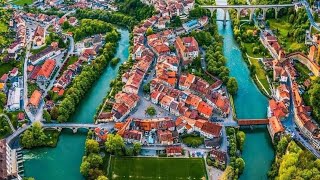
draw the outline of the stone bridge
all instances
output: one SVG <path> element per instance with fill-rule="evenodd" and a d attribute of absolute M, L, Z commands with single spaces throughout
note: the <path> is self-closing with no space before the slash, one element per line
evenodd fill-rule
<path fill-rule="evenodd" d="M 71 123 L 59 123 L 55 124 L 43 124 L 42 128 L 45 129 L 54 129 L 60 131 L 63 129 L 69 129 L 73 131 L 75 133 L 79 130 L 77 129 L 82 129 L 93 130 L 98 127 L 101 128 L 108 130 L 111 130 L 113 128 L 113 124 L 112 123 L 106 124 L 89 124 Z"/>
<path fill-rule="evenodd" d="M 230 9 L 235 9 L 237 12 L 237 17 L 240 21 L 240 14 L 243 10 L 248 9 L 250 12 L 249 20 L 251 21 L 253 17 L 255 10 L 261 9 L 263 13 L 263 19 L 267 18 L 266 17 L 266 14 L 269 9 L 274 9 L 275 13 L 275 18 L 277 18 L 278 14 L 278 12 L 283 8 L 292 7 L 296 4 L 276 4 L 272 5 L 203 5 L 200 7 L 207 9 L 213 14 L 214 11 L 218 9 L 222 9 L 224 11 L 224 15 L 223 24 L 226 25 L 227 18 L 226 20 L 227 15 L 227 11 Z"/>
<path fill-rule="evenodd" d="M 50 123 L 46 124 L 42 124 L 42 128 L 45 129 L 54 129 L 60 131 L 63 129 L 69 129 L 73 131 L 73 133 L 75 133 L 79 130 L 77 129 L 82 129 L 93 130 L 98 127 L 101 128 L 105 129 L 109 131 L 114 128 L 114 123 L 93 124 L 89 124 L 73 123 L 59 123 L 53 124 Z M 26 130 L 32 126 L 33 125 L 27 125 L 25 126 L 20 128 L 15 131 L 9 136 L 6 139 L 9 145 L 10 144 L 12 140 L 13 140 L 21 134 Z"/>

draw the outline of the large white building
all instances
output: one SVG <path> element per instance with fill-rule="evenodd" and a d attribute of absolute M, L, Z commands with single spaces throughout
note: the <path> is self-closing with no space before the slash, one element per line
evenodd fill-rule
<path fill-rule="evenodd" d="M 7 106 L 8 110 L 12 111 L 20 109 L 20 105 L 21 93 L 21 88 L 20 88 L 17 87 L 12 90 L 13 89 L 10 89 L 8 95 Z"/>

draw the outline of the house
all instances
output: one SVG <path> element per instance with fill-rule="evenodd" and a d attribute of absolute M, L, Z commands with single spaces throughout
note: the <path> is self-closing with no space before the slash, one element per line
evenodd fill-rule
<path fill-rule="evenodd" d="M 171 102 L 175 101 L 174 100 L 174 98 L 167 95 L 165 95 L 160 101 L 159 103 L 161 107 L 168 111 L 169 111 L 170 106 Z"/>
<path fill-rule="evenodd" d="M 46 59 L 50 58 L 51 56 L 56 55 L 61 53 L 61 50 L 57 47 L 50 46 L 46 48 L 40 52 L 29 57 L 30 62 L 31 60 L 32 65 L 35 65 L 41 62 Z"/>
<path fill-rule="evenodd" d="M 72 26 L 76 26 L 78 22 L 78 20 L 74 17 L 70 17 L 69 20 L 68 20 L 70 25 Z"/>
<path fill-rule="evenodd" d="M 100 124 L 100 122 L 109 122 L 114 121 L 114 113 L 110 112 L 102 112 L 102 114 L 101 112 L 97 118 L 97 120 Z"/>
<path fill-rule="evenodd" d="M 167 130 L 158 130 L 157 133 L 158 139 L 160 144 L 165 145 L 169 145 L 173 144 L 173 139 L 172 132 Z"/>
<path fill-rule="evenodd" d="M 175 42 L 175 45 L 178 56 L 182 59 L 182 63 L 184 66 L 189 64 L 192 63 L 192 60 L 197 57 L 199 56 L 199 47 L 197 42 L 194 37 L 184 37 L 182 38 L 178 37 Z"/>
<path fill-rule="evenodd" d="M 37 75 L 37 81 L 40 82 L 44 82 L 50 80 L 50 78 L 56 66 L 56 61 L 53 59 L 48 59 L 48 61 L 47 59 L 43 65 L 42 65 L 40 70 Z"/>
<path fill-rule="evenodd" d="M 183 150 L 181 146 L 167 146 L 166 148 L 166 152 L 167 156 L 181 156 L 183 154 Z"/>
<path fill-rule="evenodd" d="M 18 74 L 18 68 L 14 67 L 16 68 L 13 68 L 10 72 L 10 76 L 12 77 L 16 77 Z"/>
<path fill-rule="evenodd" d="M 210 139 L 217 138 L 221 138 L 222 132 L 222 126 L 218 124 L 209 122 L 205 122 L 202 127 L 200 131 L 200 134 L 205 137 Z"/>
<path fill-rule="evenodd" d="M 6 73 L 2 75 L 0 79 L 0 82 L 6 83 L 8 80 L 8 73 L 7 75 Z"/>
<path fill-rule="evenodd" d="M 38 25 L 34 33 L 33 40 L 33 42 L 34 46 L 41 47 L 43 44 L 44 46 L 45 40 L 45 32 L 44 28 Z"/>
<path fill-rule="evenodd" d="M 32 94 L 30 98 L 29 99 L 28 105 L 33 112 L 35 112 L 38 108 L 40 104 L 41 100 L 42 93 L 40 91 L 36 90 L 32 93 Z"/>
<path fill-rule="evenodd" d="M 196 78 L 197 77 L 192 74 L 188 74 L 186 75 L 182 75 L 180 76 L 179 85 L 179 89 L 183 90 L 190 89 L 191 86 L 194 82 Z"/>
<path fill-rule="evenodd" d="M 124 136 L 122 136 L 125 142 L 129 143 L 140 142 L 141 144 L 142 140 L 142 132 L 135 130 L 126 130 L 123 135 Z"/>
<path fill-rule="evenodd" d="M 204 117 L 209 119 L 213 113 L 213 107 L 208 104 L 205 102 L 201 101 L 198 106 L 197 109 L 200 114 Z"/>
<path fill-rule="evenodd" d="M 277 101 L 273 99 L 271 99 L 270 101 L 269 99 L 268 116 L 269 118 L 273 116 L 274 116 L 280 119 L 285 117 L 288 116 L 289 110 L 288 112 L 288 108 L 283 101 Z"/>
<path fill-rule="evenodd" d="M 226 152 L 220 151 L 221 150 L 212 149 L 209 153 L 209 158 L 216 161 L 221 166 L 225 166 L 227 162 L 227 156 Z"/>
<path fill-rule="evenodd" d="M 7 88 L 6 83 L 0 83 L 0 91 L 2 92 L 6 92 L 7 90 Z"/>
<path fill-rule="evenodd" d="M 273 142 L 276 139 L 280 140 L 279 139 L 280 137 L 278 136 L 281 136 L 284 131 L 285 130 L 280 121 L 276 116 L 271 116 L 273 117 L 269 118 L 268 130 L 272 140 Z"/>
<path fill-rule="evenodd" d="M 107 139 L 108 135 L 108 131 L 102 128 L 96 127 L 98 128 L 94 128 L 96 129 L 94 130 L 96 139 L 98 142 L 105 142 Z"/>
<path fill-rule="evenodd" d="M 14 41 L 9 47 L 7 51 L 9 52 L 7 53 L 15 53 L 19 50 L 21 49 L 21 45 L 19 41 Z"/>

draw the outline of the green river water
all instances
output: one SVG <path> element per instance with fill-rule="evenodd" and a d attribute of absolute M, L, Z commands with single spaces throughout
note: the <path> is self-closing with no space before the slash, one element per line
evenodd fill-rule
<path fill-rule="evenodd" d="M 84 179 L 80 174 L 79 169 L 84 150 L 84 144 L 87 133 L 79 133 L 75 134 L 67 130 L 62 132 L 58 144 L 56 148 L 40 148 L 24 151 L 24 157 L 25 161 L 24 166 L 25 172 L 25 176 L 29 176 L 34 177 L 38 180 L 79 180 Z M 262 95 L 249 76 L 249 71 L 245 63 L 242 58 L 241 53 L 233 37 L 232 27 L 229 21 L 224 29 L 222 22 L 217 22 L 220 35 L 224 37 L 224 54 L 227 59 L 227 64 L 230 70 L 230 75 L 237 78 L 239 86 L 238 94 L 234 99 L 238 118 L 266 118 L 267 99 Z M 270 166 L 274 156 L 271 142 L 266 128 L 254 128 L 253 130 L 249 129 L 245 129 L 246 135 L 246 141 L 244 146 L 243 157 L 246 163 L 244 172 L 240 179 L 247 180 L 262 180 L 267 179 L 266 174 Z M 118 66 L 115 68 L 108 67 L 103 74 L 97 81 L 80 105 L 72 118 L 73 122 L 84 123 L 92 122 L 96 109 L 99 105 L 109 89 L 109 83 L 116 77 Z M 124 62 L 129 57 L 129 33 L 125 30 L 119 30 L 121 33 L 121 38 L 116 56 L 121 59 L 120 64 Z M 218 10 L 218 19 L 223 19 L 223 12 Z"/>
<path fill-rule="evenodd" d="M 86 135 L 86 133 L 81 133 L 73 134 L 70 129 L 62 132 L 58 144 L 56 148 L 39 148 L 25 151 L 24 154 L 25 163 L 24 164 L 25 176 L 30 177 L 28 176 L 34 177 L 38 180 L 79 180 L 84 179 L 80 173 L 79 169 L 84 151 L 84 146 Z M 119 65 L 126 61 L 129 56 L 129 31 L 118 29 L 121 33 L 121 39 L 117 51 L 116 57 L 119 57 L 121 60 L 116 68 L 108 67 L 97 81 L 93 87 L 88 93 L 86 97 L 78 107 L 76 113 L 72 118 L 72 122 L 84 123 L 88 123 L 92 122 L 97 108 L 100 104 L 108 91 L 110 82 L 116 77 Z"/>
<path fill-rule="evenodd" d="M 250 73 L 244 60 L 243 59 L 242 54 L 235 40 L 234 39 L 232 26 L 230 21 L 227 21 L 225 28 L 222 21 L 217 21 L 219 33 L 224 39 L 223 48 L 223 53 L 227 60 L 227 65 L 230 71 L 230 76 L 236 77 L 239 87 L 238 92 L 234 99 L 237 117 L 240 119 L 253 119 L 266 118 L 268 101 L 266 97 L 261 93 L 250 76 Z M 274 157 L 274 152 L 270 136 L 266 127 L 259 128 L 255 127 L 252 129 L 244 129 L 246 137 L 242 156 L 245 162 L 245 168 L 243 173 L 240 178 L 242 180 L 263 180 L 267 179 L 267 173 L 270 167 Z M 222 10 L 218 9 L 217 14 L 217 19 L 222 20 L 224 15 Z M 226 4 L 226 0 L 216 0 L 218 5 Z"/>

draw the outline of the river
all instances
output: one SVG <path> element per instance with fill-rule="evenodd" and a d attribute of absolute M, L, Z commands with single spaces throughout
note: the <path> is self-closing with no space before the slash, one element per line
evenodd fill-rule
<path fill-rule="evenodd" d="M 227 60 L 227 65 L 230 71 L 230 76 L 235 77 L 237 80 L 239 87 L 238 93 L 234 98 L 234 102 L 238 119 L 253 119 L 266 118 L 268 101 L 266 97 L 261 93 L 250 76 L 250 73 L 244 60 L 243 59 L 242 54 L 233 36 L 233 29 L 230 21 L 227 21 L 225 28 L 222 21 L 217 21 L 219 34 L 224 38 L 223 47 L 223 53 Z M 274 152 L 271 140 L 266 127 L 259 128 L 255 127 L 253 130 L 249 129 L 244 129 L 246 136 L 242 157 L 245 161 L 245 168 L 243 173 L 240 178 L 243 180 L 263 180 L 267 179 L 267 173 L 270 167 L 274 157 Z M 217 20 L 223 20 L 224 14 L 222 9 L 218 9 L 217 14 Z M 220 5 L 227 4 L 227 0 L 216 0 L 217 4 Z M 227 20 L 230 19 L 228 14 Z"/>
<path fill-rule="evenodd" d="M 82 132 L 74 134 L 69 130 L 64 130 L 61 134 L 56 148 L 38 148 L 24 151 L 24 156 L 25 162 L 24 164 L 25 176 L 30 177 L 34 177 L 38 180 L 79 180 L 84 179 L 80 173 L 80 166 L 82 157 L 84 153 L 84 145 L 86 137 L 86 133 Z M 96 82 L 78 107 L 75 114 L 71 118 L 72 122 L 83 123 L 91 123 L 96 112 L 96 108 L 102 103 L 102 101 L 109 89 L 110 82 L 116 77 L 119 66 L 121 64 L 127 60 L 129 56 L 129 32 L 126 30 L 118 29 L 121 34 L 121 39 L 118 46 L 116 56 L 121 59 L 118 65 L 113 68 L 109 66 L 104 71 L 100 78 Z"/>

